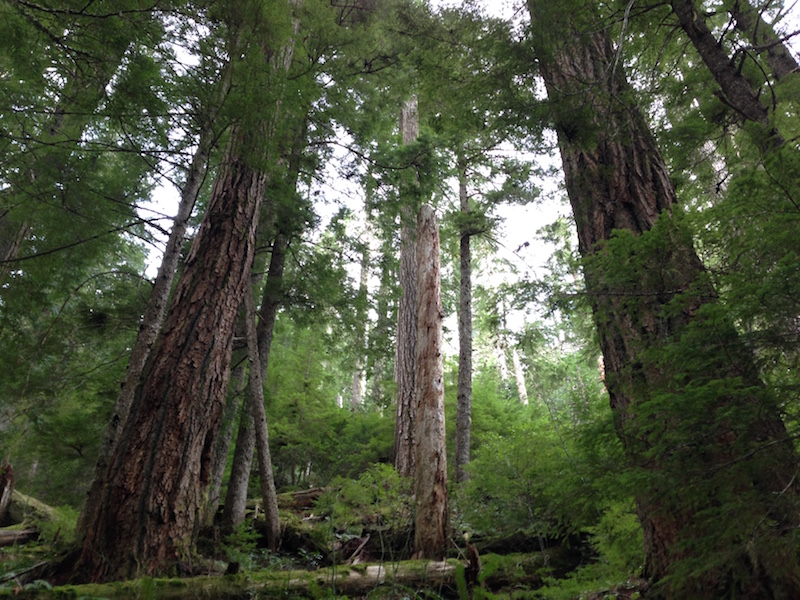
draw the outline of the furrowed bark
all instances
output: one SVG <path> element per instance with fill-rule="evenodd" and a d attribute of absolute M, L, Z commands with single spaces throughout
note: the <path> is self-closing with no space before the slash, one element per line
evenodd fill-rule
<path fill-rule="evenodd" d="M 406 204 L 401 211 L 400 283 L 402 292 L 398 308 L 395 367 L 395 380 L 397 384 L 397 410 L 394 445 L 395 467 L 401 476 L 411 476 L 414 472 L 414 425 L 417 402 L 415 398 L 417 314 L 417 286 L 416 235 L 412 208 Z M 400 115 L 400 125 L 403 143 L 410 143 L 417 139 L 419 128 L 417 101 L 415 96 L 402 109 Z"/>
<path fill-rule="evenodd" d="M 646 571 L 657 585 L 653 593 L 662 598 L 716 598 L 734 595 L 750 598 L 789 598 L 800 594 L 800 572 L 792 530 L 798 518 L 797 459 L 777 408 L 761 383 L 751 355 L 720 310 L 717 298 L 681 218 L 671 214 L 676 198 L 665 165 L 642 114 L 638 110 L 605 30 L 599 29 L 591 4 L 569 14 L 542 0 L 527 1 L 536 30 L 536 51 L 552 107 L 568 192 L 576 222 L 587 287 L 603 353 L 607 387 L 619 437 L 635 472 L 641 476 L 635 493 L 645 541 Z M 562 23 L 557 29 L 543 24 Z"/>
<path fill-rule="evenodd" d="M 131 413 L 106 474 L 97 509 L 85 520 L 85 534 L 76 574 L 77 579 L 100 581 L 169 572 L 180 562 L 192 562 L 192 549 L 211 469 L 211 455 L 227 389 L 234 324 L 244 294 L 248 289 L 253 254 L 256 217 L 264 192 L 266 177 L 241 158 L 245 148 L 252 148 L 256 132 L 234 131 L 213 189 L 210 203 L 181 275 L 162 334 L 145 367 L 132 404 Z"/>
<path fill-rule="evenodd" d="M 448 537 L 448 515 L 444 386 L 441 285 L 440 274 L 440 252 L 438 222 L 432 208 L 423 204 L 418 217 L 417 270 L 418 291 L 417 306 L 417 337 L 416 360 L 417 365 L 416 392 L 417 411 L 414 428 L 415 450 L 414 484 L 416 508 L 415 531 L 415 557 L 441 560 L 446 556 Z"/>

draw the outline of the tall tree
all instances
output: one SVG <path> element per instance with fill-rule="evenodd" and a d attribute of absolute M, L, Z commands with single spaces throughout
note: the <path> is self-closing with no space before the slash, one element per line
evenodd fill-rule
<path fill-rule="evenodd" d="M 420 208 L 417 225 L 417 279 L 418 285 L 417 308 L 417 346 L 415 350 L 417 359 L 416 396 L 417 406 L 414 424 L 415 456 L 414 487 L 416 507 L 414 554 L 421 558 L 441 560 L 446 556 L 448 538 L 448 517 L 445 414 L 444 409 L 444 379 L 442 327 L 443 315 L 441 296 L 440 252 L 438 221 L 432 208 L 426 204 Z"/>
<path fill-rule="evenodd" d="M 255 226 L 266 183 L 263 135 L 271 123 L 273 102 L 262 96 L 270 90 L 270 79 L 285 73 L 271 68 L 271 58 L 289 27 L 289 5 L 279 2 L 249 2 L 230 8 L 225 16 L 231 33 L 227 54 L 241 59 L 232 79 L 257 100 L 232 130 L 206 213 L 177 285 L 161 337 L 148 360 L 134 398 L 131 413 L 110 464 L 98 510 L 86 520 L 84 541 L 75 577 L 97 581 L 129 577 L 139 573 L 156 574 L 172 570 L 179 561 L 190 562 L 204 488 L 209 482 L 213 444 L 227 388 L 234 323 L 244 293 L 248 290 L 254 247 Z"/>
<path fill-rule="evenodd" d="M 799 594 L 800 566 L 796 558 L 796 536 L 790 525 L 798 515 L 795 453 L 775 402 L 760 383 L 753 359 L 722 310 L 679 214 L 675 214 L 675 193 L 662 158 L 625 79 L 623 66 L 592 4 L 583 2 L 554 5 L 538 0 L 529 0 L 532 37 L 558 137 L 568 193 L 578 229 L 579 249 L 585 260 L 585 277 L 604 356 L 607 387 L 619 437 L 639 476 L 635 493 L 645 541 L 647 574 L 657 583 L 656 593 L 664 597 L 716 598 L 738 592 L 747 597 L 783 598 Z"/>
<path fill-rule="evenodd" d="M 414 474 L 415 449 L 414 428 L 417 406 L 416 394 L 417 358 L 416 350 L 417 336 L 417 288 L 416 225 L 413 220 L 415 200 L 412 190 L 414 186 L 413 182 L 406 185 L 406 189 L 400 190 L 402 204 L 401 213 L 400 256 L 399 279 L 402 292 L 398 307 L 395 365 L 395 380 L 397 384 L 397 413 L 395 429 L 395 467 L 400 475 L 407 476 Z M 416 96 L 412 98 L 401 108 L 399 122 L 403 145 L 415 142 L 419 134 L 419 116 Z"/>

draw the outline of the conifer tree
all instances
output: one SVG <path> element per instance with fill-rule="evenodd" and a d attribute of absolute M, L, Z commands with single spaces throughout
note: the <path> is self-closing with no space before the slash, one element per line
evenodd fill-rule
<path fill-rule="evenodd" d="M 779 598 L 797 595 L 800 583 L 796 536 L 790 525 L 798 516 L 797 458 L 774 399 L 761 383 L 751 355 L 722 308 L 675 204 L 676 197 L 664 162 L 624 76 L 624 68 L 595 9 L 585 2 L 556 5 L 530 0 L 531 32 L 540 70 L 547 87 L 553 123 L 558 135 L 567 189 L 578 229 L 579 249 L 585 260 L 584 271 L 604 358 L 607 387 L 619 437 L 637 475 L 635 492 L 647 558 L 646 571 L 656 584 L 656 593 L 665 598 L 716 598 L 738 592 L 745 596 Z"/>

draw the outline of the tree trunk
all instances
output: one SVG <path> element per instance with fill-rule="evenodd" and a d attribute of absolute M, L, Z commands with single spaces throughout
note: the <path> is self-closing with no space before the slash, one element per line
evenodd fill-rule
<path fill-rule="evenodd" d="M 416 235 L 410 199 L 406 198 L 401 213 L 400 284 L 402 292 L 398 308 L 398 320 L 396 341 L 395 378 L 397 385 L 397 410 L 394 445 L 395 467 L 401 476 L 411 476 L 414 472 L 414 426 L 417 403 L 415 397 L 416 375 L 417 289 Z M 417 139 L 419 128 L 416 96 L 402 107 L 400 115 L 400 125 L 403 143 L 410 143 Z"/>
<path fill-rule="evenodd" d="M 256 441 L 254 423 L 251 402 L 244 402 L 234 455 L 233 464 L 223 511 L 222 527 L 224 531 L 231 532 L 244 520 L 247 498 L 248 485 Z M 258 351 L 262 383 L 268 371 L 269 358 L 277 310 L 283 299 L 282 279 L 289 242 L 286 234 L 278 233 L 273 243 L 270 263 L 262 297 L 258 323 L 256 329 Z"/>
<path fill-rule="evenodd" d="M 264 403 L 262 371 L 258 345 L 258 336 L 256 328 L 256 310 L 252 295 L 249 291 L 245 296 L 245 317 L 248 351 L 250 362 L 248 393 L 248 398 L 253 418 L 253 423 L 258 453 L 259 473 L 266 529 L 267 544 L 270 550 L 276 551 L 279 546 L 281 533 L 276 492 L 270 454 L 267 421 Z"/>
<path fill-rule="evenodd" d="M 527 406 L 529 401 L 528 396 L 524 373 L 521 363 L 518 351 L 517 351 L 516 347 L 512 347 L 512 362 L 514 370 L 515 378 L 519 399 L 522 405 Z"/>
<path fill-rule="evenodd" d="M 424 204 L 420 210 L 418 221 L 417 268 L 418 293 L 417 316 L 417 369 L 416 390 L 417 408 L 414 433 L 416 443 L 414 485 L 416 509 L 415 532 L 415 557 L 440 560 L 445 557 L 449 538 L 448 517 L 445 416 L 444 407 L 444 381 L 442 323 L 443 316 L 441 299 L 440 254 L 438 223 L 432 208 Z"/>
<path fill-rule="evenodd" d="M 780 81 L 792 74 L 800 74 L 800 67 L 789 49 L 775 31 L 772 24 L 766 22 L 762 17 L 762 13 L 753 6 L 749 0 L 727 0 L 725 4 L 735 23 L 735 27 L 747 36 L 756 52 L 761 53 L 766 52 L 766 60 L 776 81 Z"/>
<path fill-rule="evenodd" d="M 205 489 L 210 479 L 212 449 L 227 390 L 234 325 L 244 292 L 248 291 L 256 220 L 267 177 L 242 159 L 255 145 L 258 132 L 234 130 L 211 195 L 209 206 L 180 277 L 159 343 L 151 353 L 134 396 L 131 413 L 108 468 L 95 512 L 85 519 L 85 537 L 75 577 L 95 581 L 126 578 L 139 574 L 155 575 L 171 571 L 178 562 L 191 562 L 193 543 Z"/>
<path fill-rule="evenodd" d="M 250 402 L 249 396 L 246 396 L 241 406 L 239 425 L 233 459 L 223 509 L 221 524 L 221 530 L 227 534 L 232 533 L 245 519 L 249 482 L 256 443 L 252 408 Z"/>
<path fill-rule="evenodd" d="M 363 404 L 364 386 L 364 378 L 365 374 L 368 330 L 368 284 L 370 269 L 370 255 L 371 227 L 369 222 L 370 216 L 370 201 L 369 196 L 365 202 L 365 215 L 363 247 L 361 256 L 359 289 L 358 296 L 358 303 L 356 311 L 356 330 L 355 349 L 356 353 L 352 384 L 350 410 L 355 410 Z"/>
<path fill-rule="evenodd" d="M 472 382 L 472 315 L 471 240 L 472 232 L 464 229 L 460 236 L 460 281 L 458 322 L 459 326 L 459 362 L 457 392 L 457 407 L 455 453 L 455 478 L 458 483 L 470 479 L 466 468 L 470 460 Z M 470 211 L 467 184 L 466 166 L 463 159 L 459 159 L 459 187 L 460 209 L 463 216 L 468 215 Z"/>
<path fill-rule="evenodd" d="M 113 414 L 102 443 L 96 464 L 93 480 L 89 488 L 79 519 L 78 532 L 84 532 L 86 518 L 97 511 L 101 496 L 100 492 L 106 484 L 104 477 L 108 471 L 109 462 L 116 448 L 117 442 L 130 412 L 137 386 L 152 347 L 161 329 L 188 224 L 201 187 L 212 145 L 213 133 L 210 128 L 201 132 L 198 147 L 193 157 L 181 195 L 180 202 L 151 293 L 129 360 L 124 380 L 115 404 Z"/>
<path fill-rule="evenodd" d="M 763 134 L 757 137 L 757 141 L 762 151 L 767 151 L 783 144 L 783 138 L 770 122 L 768 110 L 762 103 L 757 92 L 741 72 L 709 29 L 703 17 L 695 8 L 693 0 L 671 0 L 671 5 L 680 25 L 691 41 L 703 61 L 719 85 L 726 103 L 747 120 L 763 127 Z"/>
<path fill-rule="evenodd" d="M 656 594 L 666 598 L 716 598 L 736 595 L 745 598 L 787 598 L 800 596 L 800 572 L 791 531 L 798 518 L 795 454 L 777 409 L 759 381 L 752 357 L 723 313 L 682 221 L 670 213 L 676 198 L 665 165 L 641 113 L 630 100 L 631 94 L 606 32 L 598 29 L 592 5 L 566 13 L 564 8 L 541 0 L 527 1 L 536 30 L 536 50 L 551 103 L 565 175 L 566 185 L 576 222 L 587 287 L 604 357 L 606 381 L 617 431 L 637 475 L 636 501 L 644 533 L 647 573 L 658 584 Z"/>

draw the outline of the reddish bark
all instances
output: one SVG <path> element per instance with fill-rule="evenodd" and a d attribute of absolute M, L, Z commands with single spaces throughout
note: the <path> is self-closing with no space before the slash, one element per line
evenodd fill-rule
<path fill-rule="evenodd" d="M 210 203 L 179 280 L 162 334 L 147 362 L 141 383 L 137 388 L 128 422 L 110 463 L 97 512 L 87 517 L 85 538 L 76 574 L 78 579 L 100 581 L 171 572 L 181 562 L 190 562 L 205 486 L 209 483 L 213 444 L 227 390 L 234 322 L 248 283 L 254 248 L 254 231 L 266 177 L 242 159 L 243 150 L 253 142 L 240 132 L 234 132 L 212 192 Z"/>

